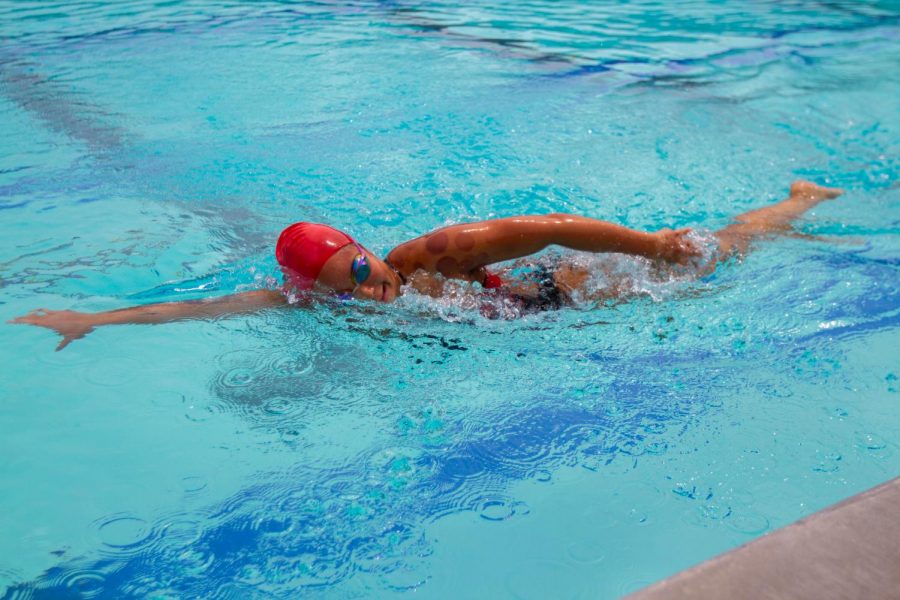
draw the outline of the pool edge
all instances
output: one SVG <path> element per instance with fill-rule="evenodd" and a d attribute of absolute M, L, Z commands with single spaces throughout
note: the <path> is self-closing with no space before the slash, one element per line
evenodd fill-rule
<path fill-rule="evenodd" d="M 895 478 L 819 511 L 798 521 L 676 574 L 628 596 L 627 600 L 653 600 L 685 598 L 728 598 L 732 600 L 774 598 L 885 598 L 900 597 L 900 478 Z"/>

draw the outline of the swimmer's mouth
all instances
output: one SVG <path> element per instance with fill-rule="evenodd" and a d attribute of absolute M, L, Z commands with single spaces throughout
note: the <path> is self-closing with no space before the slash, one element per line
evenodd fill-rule
<path fill-rule="evenodd" d="M 387 294 L 387 284 L 383 282 L 382 286 L 380 302 L 384 302 Z"/>

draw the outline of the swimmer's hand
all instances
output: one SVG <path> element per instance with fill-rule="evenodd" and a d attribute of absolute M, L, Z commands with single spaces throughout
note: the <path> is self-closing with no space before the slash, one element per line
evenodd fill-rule
<path fill-rule="evenodd" d="M 86 313 L 68 310 L 55 311 L 55 310 L 38 309 L 21 317 L 13 319 L 8 322 L 18 324 L 28 324 L 47 328 L 55 331 L 63 337 L 55 351 L 61 350 L 73 341 L 81 338 L 93 331 L 95 324 L 93 315 Z"/>
<path fill-rule="evenodd" d="M 701 256 L 701 251 L 698 247 L 695 242 L 688 238 L 689 234 L 693 231 L 689 228 L 683 228 L 678 230 L 664 229 L 660 230 L 652 234 L 655 238 L 656 248 L 655 257 L 672 263 L 681 264 L 687 264 L 693 259 Z"/>
<path fill-rule="evenodd" d="M 59 311 L 39 309 L 9 322 L 13 323 L 30 324 L 54 330 L 64 337 L 55 350 L 60 351 L 73 341 L 82 338 L 98 326 L 120 324 L 156 324 L 187 320 L 220 318 L 240 314 L 253 313 L 265 309 L 288 306 L 288 301 L 280 291 L 263 289 L 245 292 L 219 297 L 206 299 L 158 303 L 131 307 L 96 313 L 85 313 L 68 310 Z"/>

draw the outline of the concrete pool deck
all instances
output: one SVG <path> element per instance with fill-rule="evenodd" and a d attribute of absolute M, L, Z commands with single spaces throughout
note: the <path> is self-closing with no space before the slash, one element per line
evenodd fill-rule
<path fill-rule="evenodd" d="M 628 600 L 717 599 L 763 599 L 900 598 L 900 477 L 898 477 L 707 561 L 628 596 Z"/>

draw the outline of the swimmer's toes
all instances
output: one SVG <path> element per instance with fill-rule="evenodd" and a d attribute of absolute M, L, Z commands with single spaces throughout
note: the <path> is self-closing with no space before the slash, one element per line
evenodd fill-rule
<path fill-rule="evenodd" d="M 801 180 L 797 180 L 790 185 L 790 196 L 814 200 L 823 200 L 836 198 L 844 193 L 844 190 L 840 188 L 832 188 L 821 186 L 809 181 Z"/>

